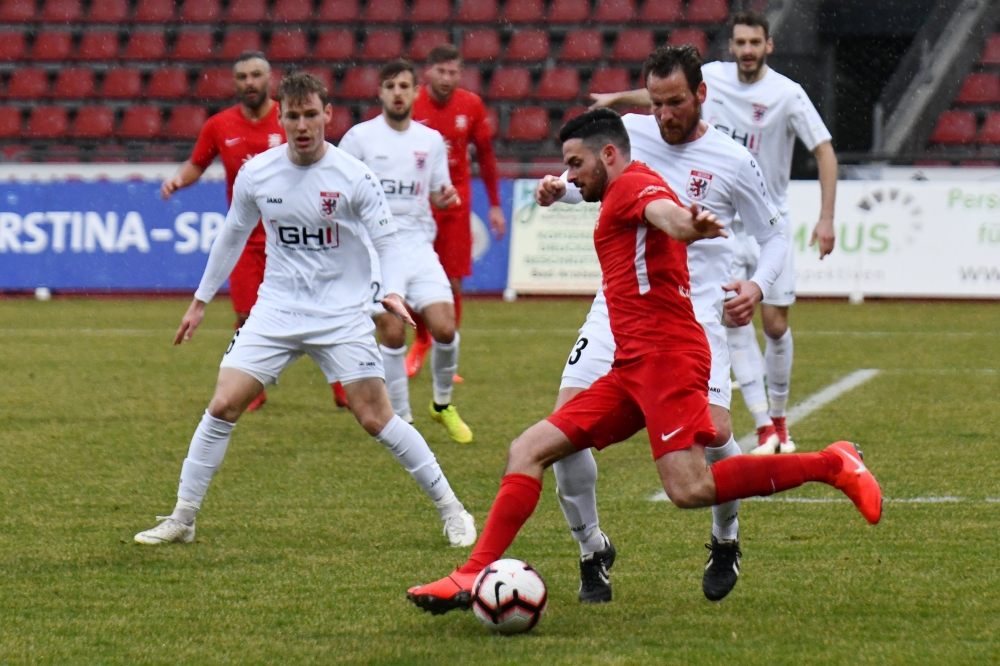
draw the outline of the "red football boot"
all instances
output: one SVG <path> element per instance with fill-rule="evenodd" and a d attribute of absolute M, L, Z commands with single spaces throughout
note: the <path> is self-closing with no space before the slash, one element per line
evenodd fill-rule
<path fill-rule="evenodd" d="M 840 441 L 828 446 L 825 450 L 834 453 L 843 459 L 843 469 L 829 480 L 830 484 L 844 492 L 852 501 L 868 522 L 872 524 L 877 524 L 881 518 L 883 500 L 880 487 L 876 479 L 863 463 L 863 453 L 852 442 Z"/>
<path fill-rule="evenodd" d="M 262 391 L 249 405 L 246 410 L 248 412 L 256 411 L 264 405 L 267 399 L 265 391 Z"/>
<path fill-rule="evenodd" d="M 336 382 L 331 385 L 333 391 L 334 401 L 337 407 L 344 408 L 349 408 L 349 404 L 348 399 L 341 383 L 340 382 Z"/>
<path fill-rule="evenodd" d="M 786 417 L 772 417 L 774 429 L 779 441 L 778 451 L 781 453 L 794 453 L 796 449 L 796 445 L 790 438 L 788 434 L 786 422 Z"/>
<path fill-rule="evenodd" d="M 472 604 L 471 595 L 472 588 L 478 574 L 463 574 L 456 570 L 447 577 L 426 585 L 418 586 L 408 589 L 407 598 L 420 608 L 435 615 L 440 615 L 455 609 L 466 611 L 470 609 Z"/>
<path fill-rule="evenodd" d="M 758 446 L 749 452 L 752 455 L 772 455 L 778 452 L 780 441 L 774 425 L 765 425 L 757 429 Z"/>
<path fill-rule="evenodd" d="M 425 339 L 418 335 L 409 349 L 405 358 L 405 366 L 408 378 L 414 378 L 422 370 L 426 355 L 432 345 L 432 338 L 428 335 Z"/>

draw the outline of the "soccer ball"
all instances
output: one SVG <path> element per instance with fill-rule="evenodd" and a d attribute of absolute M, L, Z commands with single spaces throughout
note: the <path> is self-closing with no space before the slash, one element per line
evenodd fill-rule
<path fill-rule="evenodd" d="M 475 614 L 488 629 L 503 634 L 511 634 L 529 631 L 537 624 L 547 605 L 547 589 L 538 572 L 525 562 L 515 559 L 501 559 L 491 564 L 482 571 L 474 582 L 472 592 L 472 608 Z"/>

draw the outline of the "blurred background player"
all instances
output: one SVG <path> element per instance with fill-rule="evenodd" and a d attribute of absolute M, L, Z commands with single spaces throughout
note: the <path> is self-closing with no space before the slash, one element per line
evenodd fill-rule
<path fill-rule="evenodd" d="M 459 354 L 459 343 L 451 286 L 433 246 L 436 230 L 429 204 L 440 210 L 462 205 L 449 178 L 447 152 L 443 139 L 438 132 L 410 120 L 416 91 L 415 65 L 404 59 L 386 64 L 379 72 L 382 112 L 380 116 L 352 127 L 341 140 L 339 148 L 364 162 L 380 180 L 396 224 L 403 263 L 398 269 L 403 275 L 406 290 L 401 294 L 409 306 L 423 318 L 434 340 L 431 355 L 434 394 L 430 409 L 432 418 L 444 425 L 453 440 L 464 444 L 472 441 L 472 432 L 450 403 Z M 389 396 L 394 410 L 405 422 L 413 423 L 404 358 L 406 352 L 404 322 L 381 307 L 382 293 L 376 293 L 368 306 L 376 322 Z M 382 292 L 382 278 L 373 271 L 372 282 Z"/>
<path fill-rule="evenodd" d="M 461 203 L 446 210 L 434 209 L 433 214 L 438 227 L 434 246 L 453 290 L 456 326 L 460 326 L 462 307 L 462 278 L 472 274 L 471 191 L 469 153 L 470 142 L 475 146 L 480 172 L 490 203 L 488 221 L 493 235 L 499 239 L 506 232 L 506 221 L 500 204 L 497 167 L 485 105 L 480 97 L 458 87 L 461 75 L 462 62 L 458 49 L 452 45 L 440 45 L 431 50 L 428 59 L 429 65 L 425 72 L 427 83 L 419 89 L 413 108 L 413 119 L 439 132 L 444 138 L 447 148 L 451 182 L 457 190 Z M 407 374 L 412 377 L 420 371 L 426 354 L 431 345 L 431 338 L 419 318 L 416 338 L 406 358 Z"/>

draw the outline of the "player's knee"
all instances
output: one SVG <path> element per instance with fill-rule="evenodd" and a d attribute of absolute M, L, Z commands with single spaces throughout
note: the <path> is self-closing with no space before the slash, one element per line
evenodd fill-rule
<path fill-rule="evenodd" d="M 227 396 L 221 395 L 214 395 L 208 408 L 208 413 L 214 418 L 233 423 L 237 421 L 242 412 L 241 406 Z"/>
<path fill-rule="evenodd" d="M 384 417 L 373 410 L 361 409 L 355 412 L 355 416 L 359 423 L 368 434 L 372 436 L 378 435 L 384 428 L 388 421 Z"/>
<path fill-rule="evenodd" d="M 532 439 L 524 433 L 513 441 L 508 452 L 508 470 L 515 471 L 528 467 L 532 467 L 536 466 L 542 462 L 539 447 L 535 445 Z"/>
<path fill-rule="evenodd" d="M 680 508 L 685 509 L 698 508 L 706 506 L 704 495 L 697 482 L 685 481 L 670 481 L 665 484 L 665 490 L 674 505 Z"/>
<path fill-rule="evenodd" d="M 436 330 L 431 332 L 434 340 L 440 344 L 450 344 L 454 341 L 456 332 L 454 320 L 438 326 Z"/>
<path fill-rule="evenodd" d="M 716 435 L 714 440 L 712 441 L 711 446 L 723 446 L 729 441 L 733 434 L 731 422 L 726 422 L 724 423 L 720 423 L 714 424 Z"/>

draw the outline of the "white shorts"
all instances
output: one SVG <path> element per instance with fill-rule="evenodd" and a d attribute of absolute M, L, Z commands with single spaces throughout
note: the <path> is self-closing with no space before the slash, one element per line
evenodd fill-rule
<path fill-rule="evenodd" d="M 750 237 L 742 231 L 742 226 L 734 225 L 734 252 L 735 256 L 732 274 L 733 280 L 748 280 L 756 270 L 760 252 L 759 246 L 755 239 Z M 793 243 L 789 239 L 784 266 L 769 291 L 764 297 L 762 302 L 769 305 L 781 307 L 791 306 L 795 301 L 795 282 L 794 249 Z"/>
<path fill-rule="evenodd" d="M 454 298 L 451 286 L 432 244 L 428 242 L 403 249 L 402 255 L 404 259 L 403 270 L 405 278 L 405 294 L 402 294 L 408 305 L 416 312 L 420 312 L 433 303 L 454 303 Z M 366 307 L 367 314 L 373 318 L 386 312 L 380 302 L 386 296 L 377 259 L 372 265 L 372 296 Z"/>
<path fill-rule="evenodd" d="M 347 383 L 366 378 L 384 378 L 382 360 L 374 335 L 374 325 L 371 319 L 359 310 L 356 315 L 332 317 L 286 312 L 257 304 L 242 328 L 237 330 L 222 360 L 220 367 L 237 369 L 250 375 L 266 386 L 276 383 L 281 372 L 305 353 L 316 362 L 329 383 L 340 382 Z"/>
<path fill-rule="evenodd" d="M 614 357 L 615 344 L 603 294 L 599 294 L 592 307 L 573 347 L 563 371 L 560 388 L 589 388 L 596 380 L 610 372 Z M 729 410 L 731 401 L 730 359 L 726 332 L 721 322 L 699 322 L 704 328 L 712 356 L 712 364 L 709 382 L 709 403 Z"/>

